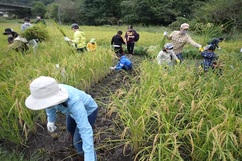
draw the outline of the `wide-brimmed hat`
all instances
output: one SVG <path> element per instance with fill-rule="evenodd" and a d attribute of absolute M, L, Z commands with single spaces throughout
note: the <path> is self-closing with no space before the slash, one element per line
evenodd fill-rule
<path fill-rule="evenodd" d="M 31 94 L 25 101 L 25 105 L 30 109 L 35 110 L 47 109 L 46 108 L 54 106 L 59 104 L 62 103 L 67 100 L 68 96 L 68 93 L 66 89 L 59 85 L 55 79 L 50 77 L 44 76 L 40 76 L 31 82 L 30 86 L 30 90 Z"/>
<path fill-rule="evenodd" d="M 189 24 L 185 23 L 183 23 L 182 25 L 181 23 L 180 29 L 189 29 Z"/>
<path fill-rule="evenodd" d="M 5 35 L 12 34 L 13 30 L 14 29 L 8 28 L 6 28 L 4 33 L 2 34 Z"/>
<path fill-rule="evenodd" d="M 92 43 L 96 43 L 96 39 L 94 38 L 93 38 L 89 41 Z"/>

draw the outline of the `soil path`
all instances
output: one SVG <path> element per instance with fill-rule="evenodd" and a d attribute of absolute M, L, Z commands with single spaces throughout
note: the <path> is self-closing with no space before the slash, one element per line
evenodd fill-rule
<path fill-rule="evenodd" d="M 122 129 L 120 129 L 121 126 L 117 124 L 118 120 L 114 112 L 111 116 L 108 116 L 108 107 L 111 101 L 110 94 L 115 92 L 119 89 L 124 87 L 129 82 L 130 76 L 132 77 L 136 75 L 139 64 L 144 58 L 140 56 L 135 55 L 131 56 L 128 56 L 131 60 L 133 62 L 134 70 L 130 72 L 120 71 L 115 71 L 108 75 L 101 81 L 96 84 L 87 92 L 96 100 L 99 106 L 99 112 L 98 117 L 96 121 L 94 130 L 95 140 L 95 146 L 98 158 L 99 161 L 134 161 L 131 150 L 127 152 L 127 149 L 125 156 L 123 153 L 123 143 L 117 142 L 111 142 L 114 140 L 119 140 L 121 133 Z M 39 152 L 42 154 L 38 161 L 70 161 L 75 160 L 76 156 L 76 152 L 71 143 L 68 139 L 68 134 L 66 130 L 65 122 L 65 118 L 62 114 L 58 114 L 58 120 L 55 122 L 58 128 L 53 134 L 47 132 L 46 125 L 38 125 L 37 131 L 37 135 L 32 135 L 27 144 L 28 148 L 24 152 L 27 158 L 34 155 L 34 153 Z"/>

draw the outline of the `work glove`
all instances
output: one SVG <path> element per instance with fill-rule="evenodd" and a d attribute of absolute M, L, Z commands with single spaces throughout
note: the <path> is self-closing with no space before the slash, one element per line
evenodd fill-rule
<path fill-rule="evenodd" d="M 162 34 L 165 36 L 169 35 L 168 34 L 168 32 L 166 31 Z"/>
<path fill-rule="evenodd" d="M 67 37 L 64 37 L 65 42 L 66 41 L 70 41 L 71 40 Z"/>
<path fill-rule="evenodd" d="M 176 59 L 177 64 L 180 64 L 180 60 L 178 59 Z"/>
<path fill-rule="evenodd" d="M 57 128 L 54 123 L 55 122 L 49 122 L 48 121 L 47 126 L 48 131 L 52 133 L 53 132 L 57 129 Z"/>
<path fill-rule="evenodd" d="M 200 52 L 203 52 L 204 50 L 201 46 L 199 49 Z"/>
<path fill-rule="evenodd" d="M 115 67 L 110 67 L 111 70 L 115 70 Z"/>

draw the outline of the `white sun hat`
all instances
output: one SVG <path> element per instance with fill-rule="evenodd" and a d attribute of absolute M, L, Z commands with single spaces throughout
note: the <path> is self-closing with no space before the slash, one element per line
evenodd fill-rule
<path fill-rule="evenodd" d="M 169 49 L 169 50 L 173 49 L 173 45 L 170 43 L 166 43 L 164 46 L 165 49 Z"/>
<path fill-rule="evenodd" d="M 185 23 L 183 23 L 182 25 L 181 23 L 180 29 L 189 29 L 189 24 Z"/>
<path fill-rule="evenodd" d="M 30 86 L 30 90 L 31 94 L 25 101 L 25 104 L 29 109 L 34 110 L 38 110 L 45 109 L 49 107 L 57 105 L 66 101 L 68 97 L 68 93 L 66 89 L 59 85 L 58 85 L 57 81 L 53 78 L 45 76 L 40 76 L 31 82 Z"/>

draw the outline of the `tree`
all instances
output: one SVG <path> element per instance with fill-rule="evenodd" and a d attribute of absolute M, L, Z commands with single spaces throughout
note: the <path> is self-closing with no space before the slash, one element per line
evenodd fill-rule
<path fill-rule="evenodd" d="M 230 24 L 223 27 L 225 27 L 225 31 L 231 31 L 233 34 L 236 29 L 241 29 L 242 27 L 242 9 L 241 11 L 242 1 L 240 0 L 222 0 L 216 1 L 214 0 L 207 3 L 198 10 L 195 12 L 195 16 L 201 21 L 206 23 L 209 22 L 217 24 Z"/>
<path fill-rule="evenodd" d="M 31 5 L 33 6 L 32 9 L 32 15 L 36 15 L 34 16 L 41 15 L 43 17 L 45 14 L 47 10 L 46 6 L 41 2 L 35 2 Z"/>

